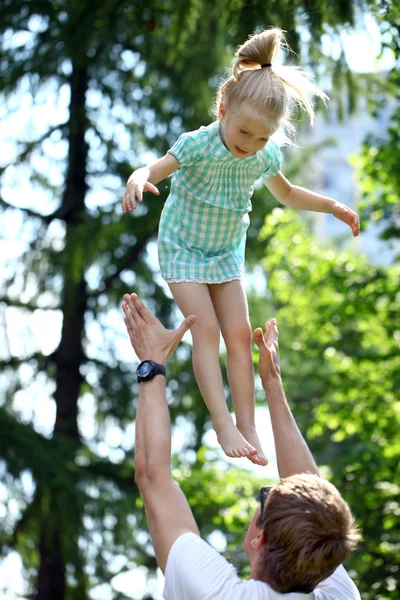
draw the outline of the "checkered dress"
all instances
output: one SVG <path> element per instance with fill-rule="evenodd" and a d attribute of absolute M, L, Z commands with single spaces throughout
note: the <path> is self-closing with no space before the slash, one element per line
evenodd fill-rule
<path fill-rule="evenodd" d="M 251 200 L 255 181 L 262 176 L 266 178 L 274 176 L 280 171 L 280 149 L 274 141 L 269 140 L 265 147 L 253 156 L 241 159 L 233 157 L 220 138 L 217 121 L 208 126 L 182 135 L 169 151 L 178 161 L 181 168 L 172 175 L 171 191 L 161 214 L 158 239 L 158 255 L 162 275 L 168 283 L 183 282 L 220 283 L 241 278 L 243 272 L 246 235 L 249 224 L 249 213 L 252 209 Z"/>

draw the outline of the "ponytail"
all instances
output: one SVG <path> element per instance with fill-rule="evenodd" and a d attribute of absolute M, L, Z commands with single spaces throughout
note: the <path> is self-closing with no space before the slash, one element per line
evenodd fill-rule
<path fill-rule="evenodd" d="M 315 119 L 314 106 L 313 101 L 315 97 L 320 98 L 325 102 L 329 99 L 313 82 L 313 76 L 300 67 L 287 65 L 281 66 L 275 66 L 275 59 L 280 49 L 284 48 L 290 50 L 282 30 L 278 27 L 274 27 L 253 35 L 242 45 L 238 48 L 230 77 L 220 88 L 217 101 L 218 107 L 221 101 L 238 112 L 242 112 L 244 102 L 251 105 L 246 108 L 254 114 L 254 112 L 274 130 L 283 125 L 288 131 L 293 130 L 290 120 L 291 105 L 300 105 L 308 114 L 312 125 Z"/>

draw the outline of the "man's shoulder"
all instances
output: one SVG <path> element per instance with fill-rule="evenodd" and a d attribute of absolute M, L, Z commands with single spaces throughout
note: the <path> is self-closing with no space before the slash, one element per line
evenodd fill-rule
<path fill-rule="evenodd" d="M 320 583 L 314 591 L 313 600 L 361 600 L 360 594 L 355 584 L 343 566 L 341 564 L 330 577 Z"/>
<path fill-rule="evenodd" d="M 360 595 L 354 583 L 342 566 L 338 567 L 332 576 L 319 584 L 312 594 L 297 593 L 281 594 L 275 591 L 266 583 L 252 579 L 248 580 L 241 580 L 233 566 L 203 539 L 191 532 L 186 532 L 176 539 L 169 553 L 165 574 L 165 580 L 164 599 L 169 600 L 202 600 L 206 598 L 213 598 L 217 600 L 353 600 L 360 600 Z"/>
<path fill-rule="evenodd" d="M 278 600 L 281 596 L 275 592 L 265 583 L 253 580 L 240 580 L 235 567 L 231 564 L 204 540 L 192 533 L 188 532 L 177 538 L 170 550 L 165 573 L 165 583 L 164 596 L 165 600 L 204 600 L 204 598 L 212 598 L 216 600 Z"/>

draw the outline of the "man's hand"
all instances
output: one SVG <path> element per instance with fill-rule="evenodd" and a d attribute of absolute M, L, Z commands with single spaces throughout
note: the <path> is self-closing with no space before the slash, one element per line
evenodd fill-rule
<path fill-rule="evenodd" d="M 194 323 L 196 319 L 195 315 L 191 315 L 185 318 L 179 327 L 175 331 L 167 330 L 155 316 L 149 311 L 135 293 L 123 295 L 125 301 L 122 306 L 125 314 L 124 321 L 126 325 L 132 345 L 138 357 L 141 361 L 146 360 L 151 360 L 165 365 L 168 356 L 173 353 L 184 335 Z"/>
<path fill-rule="evenodd" d="M 260 327 L 254 331 L 254 339 L 256 344 L 260 351 L 258 367 L 259 372 L 263 386 L 274 379 L 280 379 L 280 367 L 278 347 L 278 330 L 275 319 L 265 322 L 265 335 Z"/>
<path fill-rule="evenodd" d="M 332 214 L 337 218 L 345 223 L 349 225 L 352 230 L 354 238 L 358 236 L 360 229 L 360 223 L 358 214 L 351 209 L 345 205 L 339 202 L 335 202 L 332 208 Z"/>

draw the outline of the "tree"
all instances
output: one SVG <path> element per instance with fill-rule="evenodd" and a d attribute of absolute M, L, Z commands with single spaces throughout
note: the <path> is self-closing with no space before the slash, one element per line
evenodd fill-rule
<path fill-rule="evenodd" d="M 400 55 L 399 33 L 400 9 L 396 2 L 387 7 L 384 13 L 379 14 L 383 36 L 382 51 L 389 50 L 392 54 L 394 61 L 393 67 L 388 75 L 386 84 L 375 97 L 371 107 L 373 112 L 377 117 L 383 108 L 392 112 L 389 126 L 387 130 L 382 130 L 380 135 L 370 136 L 365 140 L 363 155 L 358 163 L 359 167 L 361 189 L 363 193 L 362 212 L 365 222 L 374 222 L 380 227 L 382 239 L 394 241 L 394 252 L 398 255 L 398 240 L 400 236 L 400 218 L 399 209 L 400 179 L 397 166 L 399 155 L 400 127 L 400 110 L 399 106 L 400 92 L 400 77 L 399 73 Z"/>
<path fill-rule="evenodd" d="M 145 544 L 134 543 L 134 533 L 145 529 L 140 502 L 133 484 L 133 463 L 127 458 L 133 443 L 123 434 L 117 448 L 103 456 L 101 443 L 112 428 L 124 430 L 134 421 L 136 386 L 131 368 L 124 363 L 114 324 L 116 309 L 125 290 L 134 287 L 167 324 L 173 323 L 173 308 L 154 272 L 151 256 L 161 205 L 169 190 L 161 185 L 161 202 L 148 201 L 131 220 L 117 208 L 128 173 L 141 162 L 146 152 L 163 153 L 183 128 L 191 129 L 208 120 L 212 93 L 210 83 L 217 81 L 228 52 L 256 27 L 265 25 L 265 3 L 243 1 L 212 3 L 207 0 L 134 2 L 123 0 L 95 1 L 91 3 L 39 0 L 20 3 L 4 0 L 2 13 L 0 63 L 4 101 L 10 117 L 24 93 L 32 104 L 32 123 L 9 149 L 14 158 L 2 167 L 1 216 L 4 226 L 19 218 L 18 239 L 24 247 L 7 263 L 0 296 L 4 318 L 17 320 L 25 330 L 21 348 L 10 339 L 1 359 L 6 400 L 0 411 L 1 451 L 10 493 L 20 496 L 20 514 L 8 517 L 1 534 L 5 548 L 16 547 L 23 557 L 31 579 L 32 594 L 39 599 L 87 598 L 94 585 L 110 578 L 109 559 L 117 554 L 154 568 L 154 560 Z M 268 21 L 284 23 L 291 45 L 297 50 L 299 38 L 298 17 L 318 41 L 326 23 L 333 27 L 353 23 L 353 3 L 309 3 L 297 2 L 268 6 Z M 182 348 L 171 368 L 170 388 L 176 398 L 187 397 L 186 406 L 172 403 L 173 417 L 184 414 L 187 422 L 193 424 L 193 434 L 188 447 L 199 450 L 208 418 L 188 365 L 188 349 Z M 31 401 L 38 381 L 42 401 L 55 399 L 54 427 L 43 434 L 35 417 L 25 424 L 18 413 L 17 398 Z M 59 317 L 59 337 L 48 352 L 28 332 L 33 320 L 42 316 L 49 330 Z M 78 421 L 91 405 L 96 427 L 93 434 L 86 434 Z M 21 491 L 20 476 L 28 471 L 34 479 L 32 497 Z M 225 506 L 231 497 L 218 495 L 216 505 Z M 314 58 L 320 51 L 317 42 L 311 47 Z M 21 181 L 25 181 L 29 193 L 21 194 Z M 40 102 L 45 104 L 47 115 L 39 112 Z M 199 473 L 200 459 L 191 469 Z M 207 525 L 198 512 L 199 525 Z M 7 325 L 2 332 L 7 343 Z"/>
<path fill-rule="evenodd" d="M 400 446 L 397 433 L 400 423 L 398 391 L 400 385 L 399 324 L 399 265 L 377 268 L 349 250 L 326 248 L 309 234 L 307 226 L 293 212 L 275 209 L 266 220 L 259 239 L 265 248 L 264 268 L 268 278 L 268 303 L 279 324 L 282 368 L 288 395 L 302 430 L 306 433 L 318 463 L 323 466 L 355 512 L 363 537 L 359 550 L 346 564 L 353 570 L 364 599 L 387 600 L 397 598 L 399 533 L 397 525 L 398 497 L 400 482 L 397 466 L 400 458 Z M 265 312 L 265 303 L 254 297 L 250 308 L 256 322 L 260 322 Z"/>

